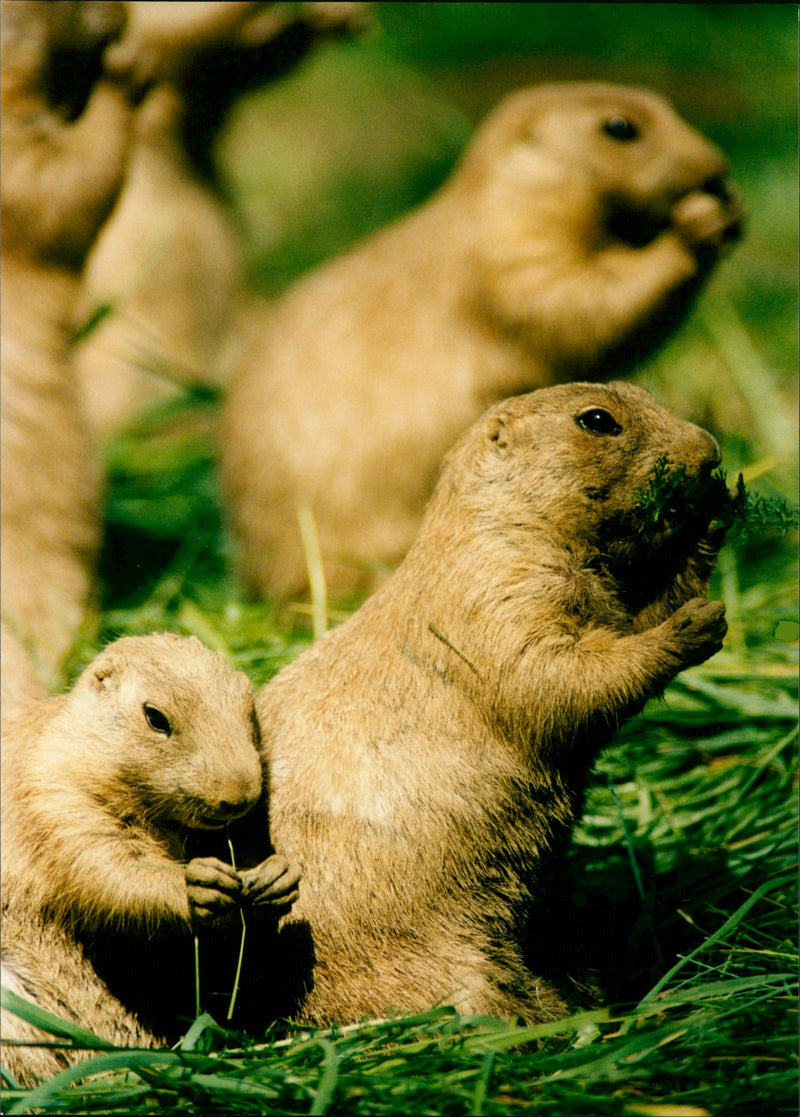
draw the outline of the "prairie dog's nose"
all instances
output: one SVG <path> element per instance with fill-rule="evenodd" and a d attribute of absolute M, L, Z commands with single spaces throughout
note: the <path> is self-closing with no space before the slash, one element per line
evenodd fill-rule
<path fill-rule="evenodd" d="M 231 819 L 240 817 L 247 813 L 259 800 L 262 790 L 262 777 L 261 768 L 255 756 L 252 764 L 242 768 L 237 772 L 228 774 L 224 780 L 219 781 L 217 796 L 217 808 L 220 813 Z"/>
<path fill-rule="evenodd" d="M 221 800 L 215 812 L 231 821 L 241 817 L 248 813 L 255 803 L 256 799 L 243 799 L 236 802 L 232 802 L 225 800 Z"/>
<path fill-rule="evenodd" d="M 698 464 L 702 475 L 707 476 L 720 465 L 722 458 L 720 446 L 714 437 L 706 431 L 698 428 L 699 435 L 701 436 L 698 455 Z"/>

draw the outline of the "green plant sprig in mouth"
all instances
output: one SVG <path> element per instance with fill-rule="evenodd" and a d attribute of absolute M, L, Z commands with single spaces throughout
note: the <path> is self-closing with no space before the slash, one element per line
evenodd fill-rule
<path fill-rule="evenodd" d="M 770 535 L 783 536 L 798 526 L 798 509 L 783 497 L 767 497 L 747 490 L 741 472 L 734 490 L 728 490 L 725 470 L 719 468 L 713 472 L 709 481 L 704 484 L 687 477 L 685 465 L 671 466 L 666 455 L 655 462 L 647 491 L 634 494 L 638 514 L 644 524 L 654 527 L 677 518 L 685 522 L 709 517 L 709 530 L 730 532 L 739 540 L 760 538 Z"/>

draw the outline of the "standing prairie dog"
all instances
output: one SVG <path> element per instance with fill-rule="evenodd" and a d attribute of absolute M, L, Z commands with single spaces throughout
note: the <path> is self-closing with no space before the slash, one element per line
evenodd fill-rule
<path fill-rule="evenodd" d="M 0 103 L 2 107 L 2 177 L 0 187 L 2 214 L 2 382 L 1 477 L 2 552 L 0 560 L 3 620 L 30 654 L 47 685 L 57 683 L 61 662 L 89 608 L 95 559 L 100 539 L 100 474 L 67 361 L 69 327 L 78 293 L 79 269 L 122 184 L 129 141 L 130 107 L 124 92 L 99 77 L 98 54 L 119 26 L 119 4 L 96 2 L 78 3 L 5 0 L 2 5 L 2 55 L 0 59 Z M 83 90 L 86 74 L 94 74 L 94 87 Z M 72 84 L 62 81 L 66 69 L 76 77 Z"/>
<path fill-rule="evenodd" d="M 314 1025 L 423 1009 L 443 1000 L 466 1012 L 540 1021 L 564 1010 L 557 990 L 541 977 L 530 924 L 548 910 L 547 881 L 579 815 L 591 764 L 618 727 L 686 668 L 716 653 L 726 630 L 722 603 L 703 600 L 723 532 L 714 521 L 731 498 L 713 472 L 720 450 L 707 432 L 668 413 L 640 388 L 622 383 L 559 385 L 497 404 L 466 432 L 448 455 L 416 541 L 395 574 L 350 619 L 312 646 L 257 693 L 256 706 L 269 765 L 270 837 L 285 854 L 299 861 L 304 879 L 300 899 L 283 926 L 274 974 L 295 974 L 294 991 L 263 988 L 264 1004 L 281 995 L 275 1011 Z M 685 504 L 645 516 L 637 501 L 661 458 L 684 471 Z"/>
<path fill-rule="evenodd" d="M 243 903 L 255 919 L 286 911 L 296 897 L 297 873 L 286 861 L 236 828 L 262 795 L 262 773 L 251 683 L 195 639 L 159 634 L 145 637 L 125 637 L 110 645 L 89 665 L 68 694 L 18 706 L 3 720 L 2 801 L 3 966 L 17 992 L 95 1032 L 103 1040 L 141 1045 L 174 1032 L 178 1018 L 193 1010 L 191 928 L 208 925 L 213 941 L 200 958 L 218 982 L 232 986 L 238 941 L 227 942 L 238 921 L 224 925 Z M 65 1066 L 66 1054 L 8 1046 L 3 1058 L 13 1075 L 27 1082 Z M 222 829 L 231 826 L 238 869 L 211 853 Z M 27 1029 L 10 1013 L 4 1020 L 3 1036 L 27 1038 Z"/>
<path fill-rule="evenodd" d="M 561 380 L 600 377 L 667 332 L 740 224 L 740 204 L 724 183 L 727 165 L 721 152 L 679 118 L 662 98 L 649 92 L 600 84 L 547 84 L 513 93 L 487 118 L 452 177 L 429 202 L 350 252 L 316 270 L 282 298 L 252 343 L 246 362 L 232 387 L 221 434 L 221 460 L 232 525 L 240 540 L 242 573 L 252 590 L 283 600 L 306 586 L 306 568 L 297 521 L 297 507 L 308 506 L 316 518 L 329 588 L 336 597 L 374 583 L 374 565 L 396 562 L 411 544 L 443 453 L 490 402 Z"/>

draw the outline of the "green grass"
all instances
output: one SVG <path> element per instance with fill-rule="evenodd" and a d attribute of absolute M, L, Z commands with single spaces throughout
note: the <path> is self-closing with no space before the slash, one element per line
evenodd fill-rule
<path fill-rule="evenodd" d="M 553 907 L 554 936 L 568 946 L 582 987 L 594 989 L 594 1001 L 558 1023 L 520 1029 L 496 1021 L 464 1019 L 441 1005 L 419 1016 L 323 1032 L 246 1038 L 225 1033 L 201 1016 L 175 1051 L 98 1050 L 91 1061 L 29 1091 L 4 1088 L 4 1113 L 505 1114 L 788 1117 L 796 1113 L 797 598 L 795 533 L 783 538 L 734 539 L 723 549 L 712 592 L 726 601 L 729 631 L 722 653 L 682 676 L 623 731 L 599 759 Z M 682 330 L 635 375 L 665 403 L 713 430 L 722 442 L 726 475 L 769 497 L 796 499 L 796 317 L 795 11 L 792 5 L 425 5 L 386 5 L 379 24 L 360 43 L 331 46 L 289 78 L 246 99 L 216 152 L 222 173 L 249 231 L 254 267 L 268 289 L 277 286 L 415 202 L 445 173 L 478 116 L 510 85 L 556 76 L 597 76 L 659 87 L 729 151 L 751 215 L 746 241 L 723 264 Z M 108 538 L 102 571 L 106 588 L 99 628 L 76 647 L 65 681 L 72 679 L 106 639 L 160 629 L 196 635 L 261 685 L 309 644 L 308 615 L 247 601 L 236 582 L 216 479 L 214 437 L 218 400 L 197 396 L 156 409 L 109 446 Z M 241 114 L 264 127 L 264 144 L 240 142 Z M 282 228 L 256 220 L 259 204 L 286 216 Z M 62 1023 L 59 1040 L 91 1045 L 91 1039 Z"/>

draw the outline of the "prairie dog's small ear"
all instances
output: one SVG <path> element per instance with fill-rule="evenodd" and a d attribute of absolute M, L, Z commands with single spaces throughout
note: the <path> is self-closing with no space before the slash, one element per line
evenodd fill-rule
<path fill-rule="evenodd" d="M 505 449 L 509 441 L 509 434 L 507 420 L 501 415 L 495 414 L 487 421 L 487 434 L 489 441 L 493 443 L 498 449 Z"/>
<path fill-rule="evenodd" d="M 108 689 L 116 680 L 116 669 L 112 663 L 106 662 L 97 666 L 92 670 L 91 682 L 93 687 L 99 690 Z"/>

